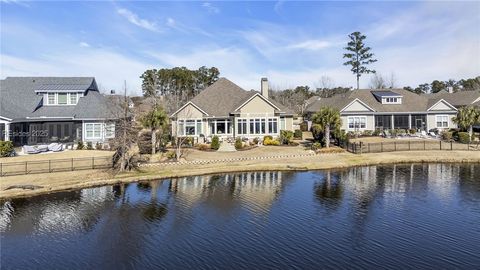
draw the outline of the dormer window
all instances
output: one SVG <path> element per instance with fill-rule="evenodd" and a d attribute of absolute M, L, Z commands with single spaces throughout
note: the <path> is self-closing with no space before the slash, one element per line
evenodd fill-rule
<path fill-rule="evenodd" d="M 46 104 L 51 105 L 55 105 L 56 97 L 55 93 L 48 93 L 48 103 Z"/>
<path fill-rule="evenodd" d="M 392 98 L 386 98 L 386 102 L 384 103 L 398 103 L 398 98 L 394 97 Z"/>
<path fill-rule="evenodd" d="M 373 91 L 372 93 L 377 100 L 383 104 L 402 104 L 402 95 L 399 94 L 392 91 Z"/>
<path fill-rule="evenodd" d="M 74 92 L 70 93 L 62 93 L 51 92 L 44 94 L 44 105 L 75 105 L 77 104 L 79 99 L 82 95 L 82 93 L 78 93 Z"/>

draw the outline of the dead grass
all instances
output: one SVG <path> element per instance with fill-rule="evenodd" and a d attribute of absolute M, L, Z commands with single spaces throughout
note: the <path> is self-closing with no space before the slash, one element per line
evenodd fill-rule
<path fill-rule="evenodd" d="M 113 151 L 97 150 L 66 150 L 66 151 L 50 153 L 45 153 L 26 155 L 11 157 L 6 157 L 0 158 L 0 163 L 18 162 L 31 161 L 48 160 L 61 159 L 93 157 L 104 157 L 113 155 Z"/>
<path fill-rule="evenodd" d="M 266 161 L 243 161 L 215 164 L 193 165 L 161 165 L 149 167 L 142 167 L 141 171 L 114 176 L 105 171 L 97 170 L 54 173 L 3 177 L 0 183 L 0 199 L 29 196 L 58 191 L 113 184 L 124 182 L 133 182 L 141 180 L 147 180 L 207 174 L 251 171 L 296 170 L 310 170 L 344 168 L 354 166 L 359 166 L 400 163 L 441 162 L 449 163 L 464 162 L 471 162 L 480 163 L 480 155 L 478 151 L 413 151 L 411 152 L 402 152 L 380 153 L 357 155 L 349 153 L 329 154 L 320 154 L 315 156 L 292 158 L 270 159 Z M 42 188 L 31 190 L 14 189 L 8 190 L 4 189 L 13 185 L 31 185 L 42 186 Z M 276 146 L 260 150 L 265 152 L 271 149 L 275 150 Z"/>
<path fill-rule="evenodd" d="M 363 137 L 350 139 L 350 142 L 355 142 L 372 143 L 391 142 L 397 142 L 416 141 L 425 141 L 423 140 L 430 141 L 434 141 L 436 140 L 424 139 L 415 137 L 395 138 L 386 138 L 378 136 L 374 136 L 372 137 Z"/>

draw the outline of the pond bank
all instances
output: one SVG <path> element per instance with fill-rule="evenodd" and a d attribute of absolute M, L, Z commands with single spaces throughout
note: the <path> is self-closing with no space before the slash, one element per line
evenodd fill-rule
<path fill-rule="evenodd" d="M 142 167 L 140 171 L 121 174 L 114 176 L 102 170 L 80 171 L 25 175 L 3 177 L 0 181 L 0 200 L 12 198 L 25 197 L 61 191 L 81 189 L 91 187 L 166 178 L 222 173 L 254 171 L 297 171 L 327 169 L 337 169 L 350 167 L 402 163 L 480 163 L 480 151 L 413 151 L 411 152 L 397 152 L 356 155 L 351 153 L 331 154 L 287 158 L 251 160 L 212 164 L 158 165 L 147 167 Z M 35 186 L 35 189 L 6 189 L 11 186 Z"/>

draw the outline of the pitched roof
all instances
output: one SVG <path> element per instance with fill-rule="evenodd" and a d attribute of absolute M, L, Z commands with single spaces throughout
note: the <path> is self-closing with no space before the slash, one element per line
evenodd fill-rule
<path fill-rule="evenodd" d="M 442 97 L 436 96 L 419 95 L 410 91 L 402 89 L 393 89 L 389 92 L 395 93 L 397 95 L 402 96 L 402 104 L 383 104 L 374 96 L 379 90 L 363 89 L 358 90 L 353 90 L 344 94 L 339 94 L 329 98 L 321 98 L 308 106 L 306 110 L 308 112 L 315 112 L 319 110 L 323 107 L 333 107 L 341 110 L 357 98 L 373 109 L 377 112 L 421 112 L 425 111 L 442 99 Z"/>
<path fill-rule="evenodd" d="M 437 93 L 433 94 L 429 94 L 433 97 L 437 99 L 443 98 L 445 100 L 456 107 L 465 106 L 472 104 L 476 101 L 480 101 L 480 90 L 475 90 L 473 91 L 459 91 L 454 93 L 450 93 L 446 91 L 441 91 Z"/>
<path fill-rule="evenodd" d="M 253 90 L 249 91 L 244 90 L 239 86 L 227 79 L 222 77 L 214 83 L 201 92 L 191 100 L 191 102 L 213 117 L 223 117 L 228 116 L 249 99 L 260 92 L 258 92 Z M 267 99 L 273 104 L 279 108 L 282 112 L 291 113 L 289 110 L 278 104 L 270 99 Z"/>
<path fill-rule="evenodd" d="M 94 77 L 8 77 L 0 82 L 0 116 L 16 120 L 20 120 L 30 118 L 52 117 L 79 118 L 111 118 L 112 107 L 104 96 L 98 92 Z M 73 90 L 72 85 L 76 86 L 76 92 L 85 90 L 84 97 L 80 98 L 77 105 L 73 106 L 42 106 L 42 100 L 43 96 L 35 92 L 48 92 L 48 90 L 54 90 L 57 92 Z"/>

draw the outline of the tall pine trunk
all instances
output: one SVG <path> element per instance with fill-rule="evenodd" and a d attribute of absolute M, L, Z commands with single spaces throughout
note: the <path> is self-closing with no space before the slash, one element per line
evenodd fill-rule
<path fill-rule="evenodd" d="M 153 156 L 156 152 L 156 129 L 152 128 L 151 131 L 151 140 L 152 146 L 151 153 Z"/>
<path fill-rule="evenodd" d="M 328 125 L 326 125 L 325 130 L 325 142 L 326 148 L 329 148 L 330 140 L 330 126 Z"/>
<path fill-rule="evenodd" d="M 357 75 L 357 79 L 356 77 L 357 81 L 357 91 L 359 88 L 359 77 L 360 77 L 358 73 Z"/>

